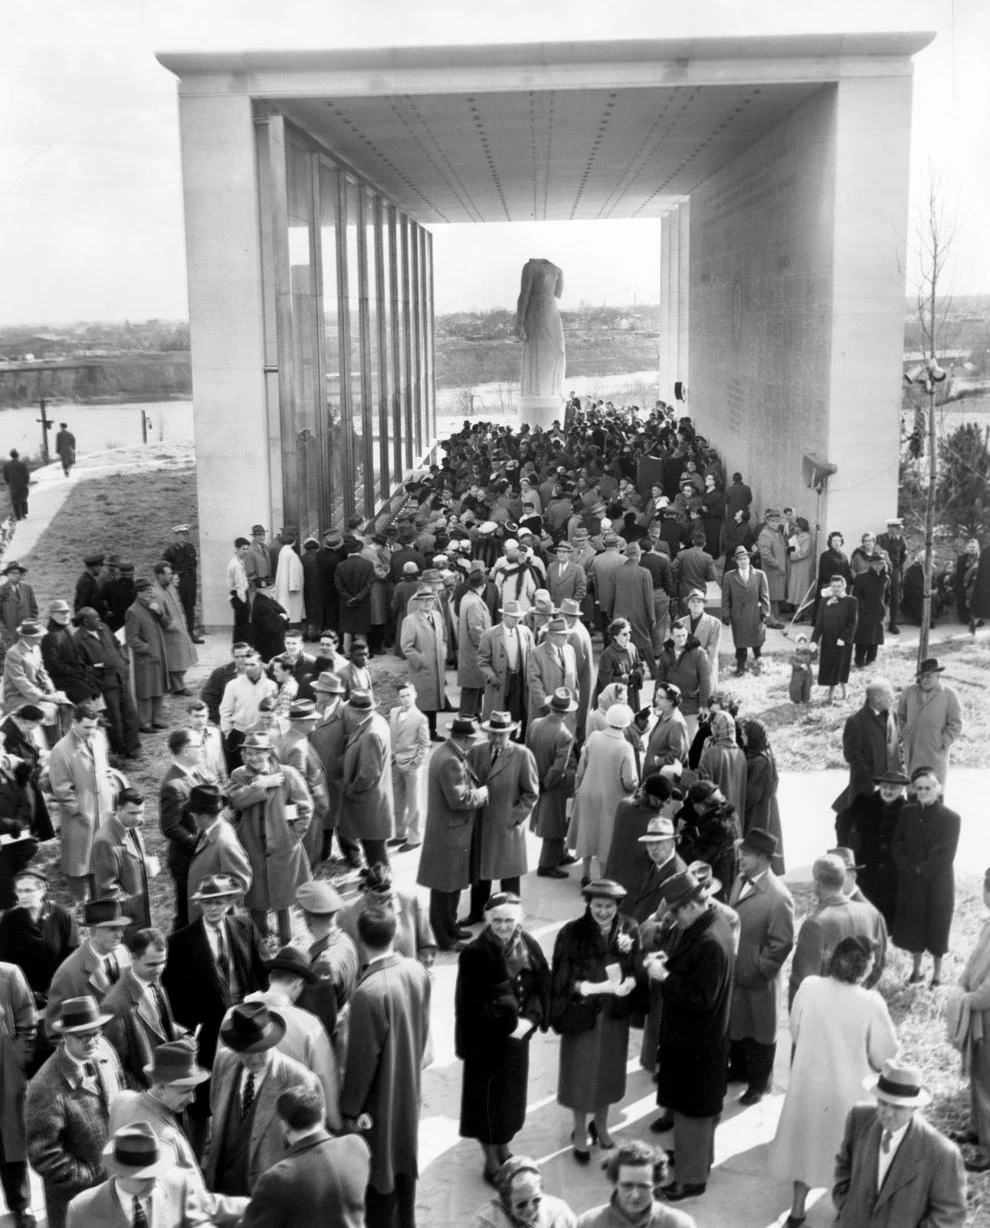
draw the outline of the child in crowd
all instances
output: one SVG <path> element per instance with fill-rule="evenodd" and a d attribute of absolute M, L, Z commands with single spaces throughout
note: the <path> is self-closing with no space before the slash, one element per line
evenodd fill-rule
<path fill-rule="evenodd" d="M 791 677 L 789 687 L 789 696 L 792 702 L 799 705 L 810 703 L 812 682 L 812 661 L 817 651 L 817 645 L 810 643 L 807 635 L 801 634 L 796 637 L 794 652 L 791 657 Z"/>

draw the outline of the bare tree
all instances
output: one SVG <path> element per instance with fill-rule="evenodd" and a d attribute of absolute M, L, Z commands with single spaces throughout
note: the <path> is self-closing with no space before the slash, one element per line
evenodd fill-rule
<path fill-rule="evenodd" d="M 922 619 L 918 650 L 918 664 L 927 657 L 931 624 L 934 559 L 934 536 L 938 471 L 935 407 L 937 386 L 947 377 L 938 360 L 939 347 L 944 347 L 946 323 L 952 300 L 945 292 L 946 266 L 954 235 L 954 226 L 947 215 L 938 179 L 930 174 L 927 195 L 914 228 L 914 242 L 917 270 L 914 292 L 916 312 L 921 331 L 921 347 L 925 358 L 924 369 L 918 381 L 924 388 L 928 397 L 927 420 L 929 478 L 925 512 L 925 541 Z"/>

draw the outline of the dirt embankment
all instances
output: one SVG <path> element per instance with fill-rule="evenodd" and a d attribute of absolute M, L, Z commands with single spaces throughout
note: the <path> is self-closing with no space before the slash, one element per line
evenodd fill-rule
<path fill-rule="evenodd" d="M 63 365 L 41 366 L 22 365 L 18 368 L 0 366 L 0 408 L 19 407 L 35 403 L 41 397 L 78 403 L 124 401 L 163 401 L 175 397 L 190 397 L 192 390 L 190 356 L 187 351 L 114 355 L 66 360 Z"/>

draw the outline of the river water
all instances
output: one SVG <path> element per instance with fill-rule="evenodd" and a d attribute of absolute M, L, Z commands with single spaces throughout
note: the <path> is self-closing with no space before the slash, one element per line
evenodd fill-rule
<path fill-rule="evenodd" d="M 148 415 L 148 437 L 150 442 L 191 442 L 194 437 L 192 400 L 176 400 L 159 402 L 72 405 L 63 403 L 47 410 L 54 423 L 48 437 L 52 448 L 60 421 L 66 421 L 76 438 L 80 455 L 141 443 L 141 413 Z M 508 384 L 487 384 L 468 389 L 442 388 L 437 392 L 438 436 L 441 440 L 458 430 L 467 414 L 507 421 L 514 420 L 518 410 L 517 388 Z M 656 396 L 648 371 L 621 376 L 576 378 L 567 385 L 583 395 L 601 396 L 621 405 L 635 401 L 645 408 L 651 405 Z M 40 427 L 37 407 L 0 410 L 0 456 L 5 457 L 11 448 L 17 448 L 25 456 L 40 455 Z M 953 403 L 951 407 L 938 409 L 938 431 L 947 432 L 964 421 L 990 425 L 990 393 Z M 905 413 L 903 419 L 910 430 L 909 415 Z"/>

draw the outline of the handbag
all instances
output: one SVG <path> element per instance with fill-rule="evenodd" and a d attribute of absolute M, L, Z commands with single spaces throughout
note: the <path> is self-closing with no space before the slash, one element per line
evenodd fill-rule
<path fill-rule="evenodd" d="M 600 1004 L 598 998 L 587 998 L 573 997 L 562 1010 L 551 1018 L 551 1028 L 558 1034 L 563 1036 L 576 1035 L 590 1030 L 594 1027 Z"/>

